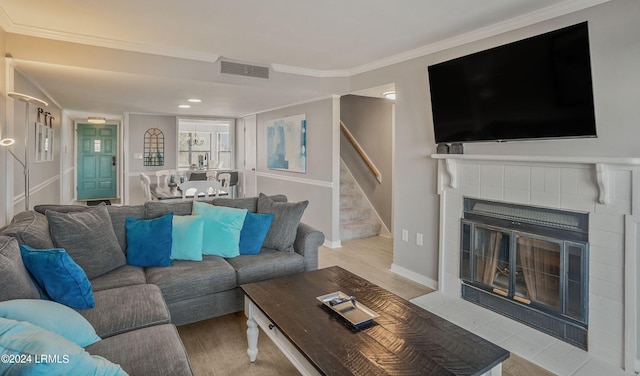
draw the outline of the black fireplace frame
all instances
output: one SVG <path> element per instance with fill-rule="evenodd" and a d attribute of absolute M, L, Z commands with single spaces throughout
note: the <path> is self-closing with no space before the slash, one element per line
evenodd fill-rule
<path fill-rule="evenodd" d="M 464 299 L 489 309 L 551 335 L 587 351 L 588 341 L 588 264 L 589 254 L 588 231 L 588 214 L 547 208 L 534 207 L 508 203 L 464 198 L 464 216 L 461 220 L 460 242 L 460 277 L 462 281 L 461 295 Z M 581 278 L 580 293 L 583 298 L 579 316 L 575 317 L 567 313 L 566 303 L 557 311 L 533 302 L 525 304 L 521 301 L 515 300 L 512 288 L 514 276 L 510 276 L 510 285 L 508 297 L 474 278 L 475 268 L 472 248 L 475 237 L 475 226 L 508 234 L 509 238 L 509 252 L 513 252 L 509 262 L 515 263 L 515 236 L 522 234 L 527 237 L 547 238 L 562 244 L 560 273 L 562 294 L 567 294 L 567 257 L 569 245 L 581 247 Z M 563 297 L 560 302 L 565 302 L 567 298 Z"/>

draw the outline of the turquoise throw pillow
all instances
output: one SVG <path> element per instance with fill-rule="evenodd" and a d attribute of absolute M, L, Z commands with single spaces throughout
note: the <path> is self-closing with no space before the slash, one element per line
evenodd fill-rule
<path fill-rule="evenodd" d="M 20 245 L 20 249 L 23 261 L 27 269 L 31 274 L 43 292 L 45 292 L 47 297 L 57 302 L 76 309 L 82 309 L 91 308 L 95 306 L 94 298 L 90 283 L 83 269 L 79 267 L 67 253 L 64 249 L 57 248 L 42 250 L 37 250 L 25 245 Z"/>
<path fill-rule="evenodd" d="M 125 223 L 127 242 L 127 264 L 142 267 L 169 266 L 173 265 L 171 258 L 172 238 L 172 229 L 173 213 L 169 213 L 158 218 L 152 219 L 143 219 L 127 218 Z"/>
<path fill-rule="evenodd" d="M 176 214 L 173 219 L 171 258 L 181 260 L 202 261 L 202 252 L 204 223 L 204 217 L 201 215 L 177 216 Z"/>
<path fill-rule="evenodd" d="M 88 346 L 100 340 L 91 324 L 82 316 L 76 311 L 66 306 L 53 301 L 33 299 L 17 299 L 0 302 L 0 317 L 20 321 L 25 321 L 42 328 L 60 335 L 82 347 Z"/>
<path fill-rule="evenodd" d="M 244 224 L 240 234 L 240 239 L 239 246 L 240 254 L 249 255 L 254 255 L 259 254 L 275 214 L 261 214 L 248 212 L 245 218 Z"/>
<path fill-rule="evenodd" d="M 203 254 L 210 255 L 216 255 L 227 258 L 235 257 L 239 255 L 239 249 L 240 233 L 243 226 L 247 211 L 246 209 L 239 209 L 227 207 L 217 206 L 205 203 L 194 201 L 193 206 L 193 215 L 204 215 Z"/>
<path fill-rule="evenodd" d="M 127 375 L 120 366 L 115 364 L 100 356 L 91 355 L 78 345 L 57 334 L 27 322 L 0 318 L 0 352 L 3 360 L 0 364 L 0 375 L 52 375 L 83 376 L 87 375 L 114 376 L 122 376 Z M 12 361 L 11 356 L 20 356 L 19 361 Z"/>

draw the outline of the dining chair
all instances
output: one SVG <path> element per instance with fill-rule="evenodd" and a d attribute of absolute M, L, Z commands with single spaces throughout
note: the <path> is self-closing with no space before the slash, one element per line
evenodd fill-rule
<path fill-rule="evenodd" d="M 227 172 L 222 172 L 217 174 L 217 179 L 221 184 L 221 193 L 229 193 L 229 189 L 231 177 L 231 174 Z"/>
<path fill-rule="evenodd" d="M 218 180 L 217 177 L 218 172 L 213 170 L 209 171 L 207 171 L 206 174 L 207 180 Z"/>
<path fill-rule="evenodd" d="M 206 180 L 202 181 L 187 181 L 178 185 L 182 193 L 182 199 L 187 199 L 187 196 L 192 196 L 194 200 L 208 199 L 211 196 L 217 196 L 219 191 L 221 187 L 221 183 L 216 180 Z"/>
<path fill-rule="evenodd" d="M 172 170 L 159 170 L 155 172 L 157 183 L 159 185 L 163 184 L 164 185 L 168 185 L 170 177 L 175 172 Z"/>
<path fill-rule="evenodd" d="M 141 185 L 145 196 L 146 201 L 151 201 L 153 198 L 151 194 L 150 187 L 150 179 L 148 175 L 145 173 L 141 172 L 139 173 Z"/>

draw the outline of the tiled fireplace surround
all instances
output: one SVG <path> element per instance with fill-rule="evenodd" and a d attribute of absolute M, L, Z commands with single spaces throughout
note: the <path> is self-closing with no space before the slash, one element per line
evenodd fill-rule
<path fill-rule="evenodd" d="M 473 328 L 483 321 L 472 316 L 492 317 L 496 314 L 460 299 L 461 283 L 459 276 L 460 252 L 460 220 L 463 214 L 463 197 L 468 197 L 585 212 L 589 212 L 589 310 L 588 353 L 540 333 L 532 336 L 541 338 L 542 346 L 529 354 L 524 348 L 520 355 L 558 374 L 580 374 L 579 369 L 591 359 L 610 364 L 620 371 L 630 373 L 640 368 L 638 328 L 638 251 L 640 240 L 640 158 L 519 156 L 463 155 L 432 155 L 439 161 L 438 176 L 438 192 L 440 196 L 440 229 L 438 290 L 425 305 L 436 305 L 441 300 L 451 300 L 462 308 L 461 322 L 468 321 L 468 329 L 489 330 L 490 325 L 484 328 Z"/>

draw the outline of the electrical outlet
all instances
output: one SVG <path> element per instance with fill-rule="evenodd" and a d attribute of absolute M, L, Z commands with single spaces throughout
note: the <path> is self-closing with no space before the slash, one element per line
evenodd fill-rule
<path fill-rule="evenodd" d="M 416 243 L 418 246 L 422 246 L 423 244 L 423 234 L 421 233 L 417 233 L 416 236 Z"/>
<path fill-rule="evenodd" d="M 402 240 L 406 242 L 408 241 L 408 239 L 409 235 L 408 230 L 404 229 L 402 231 Z"/>
<path fill-rule="evenodd" d="M 134 153 L 134 159 L 139 159 L 139 160 L 143 159 L 143 154 L 141 153 Z"/>

